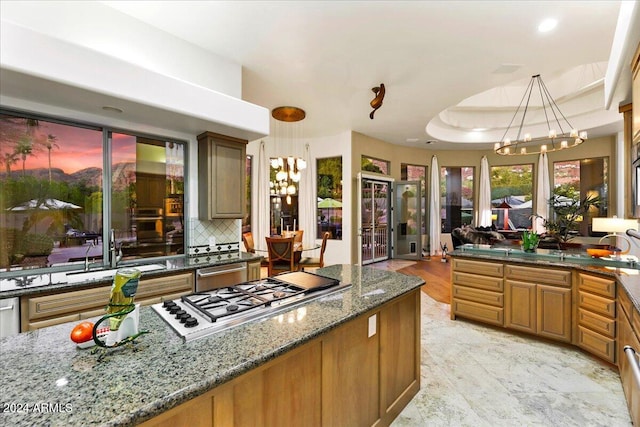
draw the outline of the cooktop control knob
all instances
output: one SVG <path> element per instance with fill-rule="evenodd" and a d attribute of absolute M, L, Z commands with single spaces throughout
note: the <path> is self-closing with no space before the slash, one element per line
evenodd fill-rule
<path fill-rule="evenodd" d="M 176 305 L 176 303 L 170 300 L 168 300 L 163 302 L 163 307 L 166 308 L 171 307 Z"/>
<path fill-rule="evenodd" d="M 184 312 L 185 313 L 177 313 L 176 315 L 176 319 L 178 319 L 181 323 L 185 323 L 186 319 L 190 318 L 191 317 L 188 313 Z"/>
<path fill-rule="evenodd" d="M 198 322 L 196 318 L 192 317 L 191 317 L 185 320 L 185 327 L 190 328 L 190 327 L 194 327 L 198 325 Z"/>
<path fill-rule="evenodd" d="M 186 312 L 184 309 L 179 310 L 174 313 L 171 313 L 175 315 L 176 319 L 180 319 L 180 315 L 181 316 L 187 313 Z"/>
<path fill-rule="evenodd" d="M 169 313 L 171 314 L 175 314 L 182 309 L 181 308 L 181 307 L 177 305 L 175 305 L 169 308 Z"/>

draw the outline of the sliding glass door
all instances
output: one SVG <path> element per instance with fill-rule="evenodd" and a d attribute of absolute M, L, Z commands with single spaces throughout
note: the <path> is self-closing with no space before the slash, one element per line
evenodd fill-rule
<path fill-rule="evenodd" d="M 359 227 L 358 240 L 360 249 L 359 264 L 364 265 L 390 258 L 391 250 L 391 231 L 389 226 L 391 207 L 391 185 L 394 180 L 388 180 L 383 177 L 371 177 L 367 175 L 359 174 L 358 178 L 359 208 L 358 214 L 359 220 Z"/>

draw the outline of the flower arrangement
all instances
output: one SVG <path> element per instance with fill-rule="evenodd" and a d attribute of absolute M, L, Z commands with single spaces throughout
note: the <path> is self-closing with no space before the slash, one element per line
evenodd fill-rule
<path fill-rule="evenodd" d="M 529 230 L 523 231 L 522 240 L 522 249 L 526 252 L 535 252 L 536 249 L 539 243 L 540 237 L 538 234 Z"/>

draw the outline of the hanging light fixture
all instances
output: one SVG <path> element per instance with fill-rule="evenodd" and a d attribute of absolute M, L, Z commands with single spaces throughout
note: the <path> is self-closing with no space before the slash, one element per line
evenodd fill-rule
<path fill-rule="evenodd" d="M 291 205 L 291 196 L 297 194 L 297 186 L 301 178 L 301 170 L 306 169 L 306 161 L 301 158 L 290 156 L 285 158 L 281 157 L 271 159 L 271 167 L 275 172 L 275 181 L 270 181 L 270 192 L 272 196 L 286 196 L 287 203 Z M 283 137 L 286 132 L 289 139 L 300 139 L 301 135 L 300 126 L 288 126 L 289 123 L 299 124 L 306 116 L 305 111 L 297 107 L 285 106 L 273 109 L 272 116 L 276 121 L 275 136 Z"/>
<path fill-rule="evenodd" d="M 526 155 L 557 151 L 575 147 L 583 143 L 587 138 L 587 131 L 580 132 L 569 123 L 551 96 L 539 74 L 532 77 L 519 105 L 500 142 L 496 142 L 494 146 L 495 152 L 500 155 Z M 548 134 L 543 137 L 532 137 L 530 133 L 524 133 L 523 128 L 526 115 L 529 110 L 529 104 L 535 86 L 540 95 L 541 104 L 547 126 Z M 522 116 L 514 140 L 508 137 L 513 124 L 526 98 L 526 103 L 523 109 Z M 564 127 L 561 122 L 561 118 L 565 125 Z"/>

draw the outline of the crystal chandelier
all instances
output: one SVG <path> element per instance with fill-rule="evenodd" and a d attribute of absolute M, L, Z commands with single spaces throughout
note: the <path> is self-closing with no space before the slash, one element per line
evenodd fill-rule
<path fill-rule="evenodd" d="M 301 171 L 307 167 L 305 159 L 289 156 L 285 158 L 281 157 L 271 159 L 271 167 L 275 175 L 275 179 L 270 181 L 270 194 L 274 196 L 286 197 L 287 204 L 291 204 L 291 197 L 297 193 L 297 187 L 301 177 Z M 301 135 L 301 123 L 306 116 L 305 111 L 297 107 L 287 106 L 274 108 L 272 112 L 272 117 L 276 120 L 275 133 L 274 137 L 279 137 L 288 136 L 290 140 L 300 139 Z"/>
<path fill-rule="evenodd" d="M 578 130 L 572 127 L 551 96 L 539 74 L 532 77 L 519 105 L 500 142 L 496 142 L 494 146 L 495 152 L 500 155 L 526 155 L 557 151 L 575 147 L 583 143 L 587 138 L 587 132 Z M 533 138 L 530 133 L 524 133 L 523 128 L 534 87 L 540 95 L 541 104 L 548 130 L 547 136 Z M 526 103 L 523 109 L 522 115 L 515 139 L 509 139 L 508 134 L 526 98 Z M 561 122 L 561 118 L 565 125 L 564 127 Z"/>

